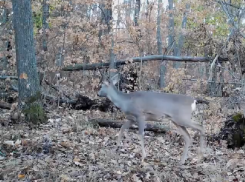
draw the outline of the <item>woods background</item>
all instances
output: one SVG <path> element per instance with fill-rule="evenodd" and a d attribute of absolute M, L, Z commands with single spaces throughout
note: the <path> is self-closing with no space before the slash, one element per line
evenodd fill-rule
<path fill-rule="evenodd" d="M 137 166 L 139 161 L 134 157 L 124 154 L 124 158 L 136 160 L 129 164 L 126 160 L 118 161 L 121 156 L 111 153 L 110 148 L 118 131 L 111 129 L 97 128 L 91 125 L 92 121 L 100 119 L 101 125 L 120 127 L 114 121 L 107 123 L 108 120 L 124 120 L 124 115 L 105 98 L 98 98 L 97 94 L 103 77 L 110 77 L 119 71 L 121 78 L 118 88 L 124 92 L 130 92 L 138 90 L 153 90 L 159 92 L 180 93 L 203 99 L 208 103 L 199 105 L 199 114 L 198 118 L 205 126 L 207 136 L 212 136 L 218 133 L 224 125 L 224 121 L 230 121 L 230 116 L 236 113 L 244 114 L 245 44 L 245 4 L 243 0 L 212 1 L 206 0 L 179 1 L 175 0 L 82 0 L 32 0 L 10 1 L 0 0 L 0 111 L 1 115 L 0 120 L 1 127 L 0 164 L 5 169 L 0 172 L 0 180 L 13 179 L 27 179 L 28 174 L 32 174 L 31 179 L 39 179 L 40 175 L 46 179 L 97 181 L 101 179 L 108 181 L 118 180 L 135 181 L 162 181 L 171 179 L 178 181 L 183 178 L 188 181 L 194 180 L 221 181 L 228 178 L 233 181 L 243 179 L 236 164 L 245 164 L 242 152 L 234 154 L 232 150 L 226 150 L 229 144 L 222 142 L 216 143 L 209 140 L 212 150 L 206 157 L 206 166 L 193 166 L 181 173 L 172 166 L 173 162 L 166 162 L 167 158 L 161 155 L 165 168 L 159 163 L 159 156 L 153 156 L 156 167 L 153 171 L 153 176 L 145 167 L 131 171 L 130 167 Z M 21 125 L 17 104 L 24 105 L 24 100 L 40 89 L 42 105 L 47 113 L 48 123 L 41 126 L 41 131 L 28 131 L 29 124 Z M 60 152 L 73 155 L 70 163 L 66 161 L 66 157 L 62 156 L 62 164 L 70 166 L 69 170 L 80 171 L 71 174 L 56 163 L 54 168 L 47 163 L 37 162 L 33 154 L 39 150 L 46 154 L 51 152 L 55 156 L 60 156 Z M 163 151 L 162 142 L 166 146 L 171 146 L 168 142 L 177 139 L 156 136 L 157 140 L 148 141 L 148 150 L 154 151 L 154 147 L 149 147 L 151 142 L 161 147 L 157 151 Z M 19 157 L 25 155 L 32 156 L 35 163 L 35 169 L 22 165 Z M 207 167 L 213 166 L 212 157 L 216 150 L 220 150 L 227 156 L 218 156 L 218 165 L 212 169 Z M 29 21 L 13 20 L 13 11 L 21 13 L 15 17 L 22 17 L 30 15 Z M 31 94 L 25 92 L 26 88 L 20 80 L 29 80 Z M 24 39 L 25 25 L 29 25 L 31 38 Z M 31 3 L 31 8 L 23 9 L 13 3 L 21 5 Z M 149 131 L 165 130 L 165 128 L 149 126 Z M 103 156 L 97 151 L 101 143 L 105 144 L 102 152 Z M 172 146 L 169 153 L 177 155 L 176 146 Z M 5 161 L 10 160 L 18 161 L 16 166 L 1 161 Z M 110 153 L 112 160 L 110 166 L 106 166 L 110 158 L 106 153 Z M 53 168 L 48 177 L 44 175 L 49 168 Z M 84 153 L 91 153 L 86 156 L 79 153 L 76 147 Z M 91 172 L 86 166 L 100 170 Z M 30 116 L 29 123 L 37 123 Z M 18 156 L 10 155 L 16 149 Z M 56 161 L 56 157 L 44 159 Z M 6 170 L 14 170 L 5 176 Z M 21 44 L 20 38 L 27 40 Z M 38 70 L 38 78 L 34 77 Z M 165 174 L 160 173 L 164 168 Z M 62 133 L 57 137 L 55 133 Z M 201 178 L 199 171 L 203 171 Z M 130 152 L 136 153 L 133 148 Z M 132 137 L 137 136 L 131 132 Z M 83 138 L 78 141 L 79 136 Z M 245 143 L 244 138 L 241 145 Z M 122 163 L 123 167 L 117 164 Z"/>

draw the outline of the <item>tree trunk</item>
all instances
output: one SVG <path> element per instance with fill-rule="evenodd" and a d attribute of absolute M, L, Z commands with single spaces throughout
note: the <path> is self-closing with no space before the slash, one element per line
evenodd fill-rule
<path fill-rule="evenodd" d="M 99 35 L 99 39 L 101 42 L 101 36 L 104 34 L 108 34 L 111 30 L 111 26 L 110 22 L 112 19 L 112 1 L 107 1 L 103 0 L 100 4 L 99 7 L 100 5 L 101 13 L 101 24 L 106 24 L 107 26 L 107 30 L 101 29 L 100 28 Z"/>
<path fill-rule="evenodd" d="M 163 54 L 162 48 L 162 44 L 161 31 L 161 25 L 160 27 L 161 23 L 162 7 L 162 0 L 158 0 L 158 8 L 157 23 L 157 42 L 158 54 L 161 55 Z"/>
<path fill-rule="evenodd" d="M 47 0 L 43 0 L 43 13 L 42 18 L 43 34 L 43 50 L 46 51 L 48 50 L 47 45 L 47 32 L 46 32 L 49 27 L 47 20 L 49 16 L 49 3 L 47 3 Z"/>
<path fill-rule="evenodd" d="M 158 8 L 157 25 L 157 42 L 158 54 L 161 55 L 163 54 L 162 48 L 162 44 L 161 29 L 161 25 L 160 27 L 161 23 L 162 9 L 162 0 L 158 0 Z M 164 64 L 163 63 L 162 61 L 160 68 L 160 88 L 166 87 L 165 86 L 165 76 L 166 68 Z"/>
<path fill-rule="evenodd" d="M 9 12 L 7 8 L 3 7 L 0 8 L 1 12 L 0 19 L 0 24 L 2 28 L 8 21 L 8 18 Z M 5 70 L 7 68 L 8 62 L 8 55 L 4 55 L 3 57 L 0 57 L 0 70 Z M 4 40 L 1 44 L 0 42 L 1 50 L 2 51 L 10 51 L 8 47 L 9 47 L 9 44 L 11 47 L 10 41 L 6 40 Z"/>
<path fill-rule="evenodd" d="M 127 22 L 127 18 L 131 19 L 130 18 L 132 8 L 131 10 L 131 1 L 133 0 L 126 0 L 125 2 L 124 0 L 125 10 L 125 17 Z"/>
<path fill-rule="evenodd" d="M 184 37 L 182 32 L 181 31 L 179 37 L 178 41 L 178 45 L 175 46 L 174 56 L 179 56 L 181 55 L 181 51 L 184 44 Z M 190 4 L 188 2 L 186 5 L 186 11 L 184 13 L 182 21 L 182 29 L 185 29 L 186 28 L 187 18 L 187 12 L 188 12 L 190 8 Z M 174 66 L 175 68 L 179 68 L 180 67 L 180 63 L 179 62 L 176 62 L 175 64 L 174 62 Z"/>
<path fill-rule="evenodd" d="M 16 55 L 17 63 L 18 84 L 19 96 L 19 108 L 29 113 L 28 118 L 32 121 L 36 118 L 36 122 L 40 121 L 39 115 L 42 115 L 41 121 L 43 122 L 46 118 L 44 115 L 40 100 L 40 84 L 37 69 L 36 59 L 35 54 L 35 49 L 33 33 L 33 26 L 31 6 L 31 0 L 12 0 L 13 12 L 13 24 L 15 32 Z M 38 104 L 33 105 L 36 100 Z M 35 115 L 35 118 L 31 117 Z"/>
<path fill-rule="evenodd" d="M 110 78 L 112 78 L 116 73 L 115 57 L 113 50 L 114 49 L 114 45 L 113 34 L 111 38 L 111 42 L 110 57 L 110 63 L 109 67 L 110 69 Z"/>
<path fill-rule="evenodd" d="M 168 0 L 169 12 L 170 10 L 169 15 L 169 19 L 168 32 L 169 30 L 168 35 L 168 53 L 172 50 L 174 42 L 174 19 L 172 11 L 173 11 L 173 0 Z"/>
<path fill-rule="evenodd" d="M 134 21 L 135 26 L 138 26 L 138 21 L 140 12 L 140 8 L 141 2 L 140 0 L 136 0 L 135 6 L 135 10 Z"/>
<path fill-rule="evenodd" d="M 216 96 L 217 94 L 217 83 L 216 85 L 217 79 L 217 70 L 216 63 L 218 55 L 217 55 L 215 59 L 213 61 L 210 66 L 209 81 L 208 87 L 209 89 L 209 95 L 212 96 Z"/>

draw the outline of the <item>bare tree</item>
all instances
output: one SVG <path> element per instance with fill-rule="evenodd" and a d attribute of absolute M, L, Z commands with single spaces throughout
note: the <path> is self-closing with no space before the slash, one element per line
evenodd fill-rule
<path fill-rule="evenodd" d="M 134 20 L 135 26 L 138 26 L 138 22 L 140 11 L 140 7 L 141 1 L 140 0 L 136 0 L 135 7 L 135 11 Z"/>
<path fill-rule="evenodd" d="M 178 45 L 175 46 L 174 51 L 174 56 L 181 56 L 181 51 L 183 47 L 184 43 L 184 36 L 182 32 L 182 30 L 179 35 L 178 41 Z M 188 2 L 186 5 L 186 9 L 183 15 L 182 23 L 181 28 L 184 29 L 186 28 L 187 18 L 187 14 L 190 8 L 190 4 Z M 180 64 L 181 63 L 178 62 L 174 63 L 174 67 L 177 68 L 181 67 L 180 66 Z"/>
<path fill-rule="evenodd" d="M 46 32 L 49 27 L 47 19 L 48 19 L 49 15 L 49 3 L 47 3 L 47 0 L 43 0 L 43 13 L 42 18 L 43 38 L 43 50 L 46 51 L 48 50 L 47 45 L 47 34 Z"/>
<path fill-rule="evenodd" d="M 162 9 L 162 0 L 158 0 L 158 8 L 157 25 L 157 44 L 158 54 L 161 55 L 163 54 L 162 48 L 162 44 L 161 29 L 161 25 L 160 27 L 161 23 Z M 165 85 L 165 78 L 166 68 L 164 64 L 161 64 L 160 71 L 160 88 L 163 88 Z"/>

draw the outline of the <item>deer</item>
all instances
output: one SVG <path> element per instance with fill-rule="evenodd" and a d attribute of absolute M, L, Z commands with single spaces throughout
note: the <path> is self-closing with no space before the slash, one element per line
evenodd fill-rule
<path fill-rule="evenodd" d="M 183 153 L 180 160 L 180 164 L 184 164 L 187 158 L 189 148 L 192 143 L 191 138 L 186 128 L 187 127 L 194 129 L 200 133 L 200 148 L 199 152 L 201 155 L 204 151 L 204 139 L 205 135 L 204 130 L 202 124 L 196 121 L 192 121 L 192 114 L 196 109 L 197 100 L 190 96 L 178 94 L 168 93 L 162 93 L 151 91 L 138 91 L 127 93 L 122 92 L 115 87 L 116 83 L 120 81 L 118 73 L 109 80 L 107 79 L 102 82 L 101 87 L 97 94 L 100 97 L 106 97 L 125 114 L 127 119 L 125 123 L 122 125 L 118 135 L 117 146 L 119 146 L 122 140 L 122 135 L 125 129 L 128 129 L 135 122 L 138 126 L 140 142 L 142 153 L 142 157 L 141 162 L 144 162 L 146 155 L 144 144 L 144 132 L 146 121 L 159 121 L 159 118 L 164 117 L 164 116 L 170 119 L 175 125 L 177 129 L 182 136 L 185 142 L 184 146 Z"/>

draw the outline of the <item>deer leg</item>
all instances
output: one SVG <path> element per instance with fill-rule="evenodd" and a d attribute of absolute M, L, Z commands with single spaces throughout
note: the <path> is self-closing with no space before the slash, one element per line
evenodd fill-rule
<path fill-rule="evenodd" d="M 189 127 L 195 130 L 199 131 L 200 135 L 200 153 L 203 153 L 205 150 L 205 134 L 203 126 L 198 122 L 191 120 L 191 114 L 189 113 L 181 113 L 182 117 L 176 117 L 172 119 L 176 122 L 175 123 L 181 126 Z"/>
<path fill-rule="evenodd" d="M 127 129 L 131 126 L 132 122 L 133 121 L 129 120 L 125 122 L 122 126 L 119 132 L 117 143 L 117 146 L 119 146 L 122 139 L 122 135 L 125 129 Z"/>
<path fill-rule="evenodd" d="M 191 138 L 188 132 L 185 127 L 179 125 L 175 123 L 174 123 L 178 129 L 181 135 L 182 135 L 185 142 L 184 149 L 183 153 L 181 157 L 180 164 L 184 164 L 186 159 L 187 159 L 188 150 L 190 145 L 191 145 Z"/>
<path fill-rule="evenodd" d="M 192 122 L 190 126 L 192 128 L 198 131 L 199 131 L 200 135 L 200 151 L 198 152 L 203 153 L 204 153 L 205 143 L 205 138 L 204 140 L 205 136 L 204 129 L 202 125 L 201 124 L 196 122 Z"/>
<path fill-rule="evenodd" d="M 140 142 L 142 150 L 142 162 L 144 162 L 144 157 L 145 159 L 146 155 L 144 144 L 144 136 L 145 122 L 144 118 L 142 116 L 138 116 L 140 117 L 137 117 L 137 119 L 139 130 Z"/>

